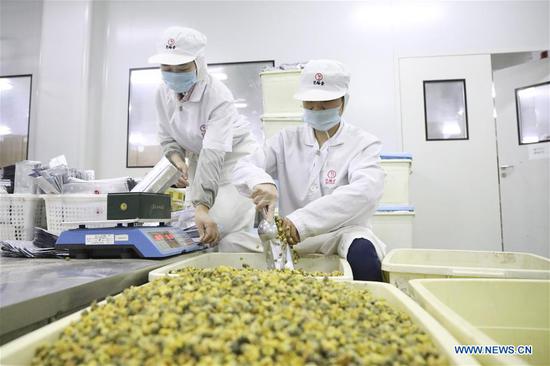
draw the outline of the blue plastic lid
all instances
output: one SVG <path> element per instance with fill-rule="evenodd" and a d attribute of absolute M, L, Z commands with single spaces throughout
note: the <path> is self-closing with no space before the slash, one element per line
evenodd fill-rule
<path fill-rule="evenodd" d="M 380 155 L 381 159 L 387 159 L 385 160 L 394 159 L 407 159 L 412 160 L 412 154 L 410 153 L 401 152 L 399 153 L 384 153 Z"/>
<path fill-rule="evenodd" d="M 414 206 L 408 205 L 380 205 L 377 209 L 378 212 L 392 212 L 401 211 L 414 212 L 415 210 Z"/>

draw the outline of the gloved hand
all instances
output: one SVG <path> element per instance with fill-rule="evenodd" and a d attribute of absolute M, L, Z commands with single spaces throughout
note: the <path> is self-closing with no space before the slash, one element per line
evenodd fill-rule
<path fill-rule="evenodd" d="M 290 219 L 289 219 L 285 217 L 283 218 L 282 219 L 283 223 L 282 224 L 283 230 L 287 243 L 291 245 L 295 245 L 297 244 L 301 241 L 299 233 L 295 226 Z"/>
<path fill-rule="evenodd" d="M 195 207 L 195 221 L 200 237 L 200 242 L 207 244 L 213 245 L 217 243 L 220 238 L 220 233 L 217 225 L 212 219 L 209 215 L 209 211 L 208 207 L 200 204 Z"/>
<path fill-rule="evenodd" d="M 188 167 L 184 159 L 177 153 L 173 153 L 169 158 L 176 168 L 180 171 L 182 175 L 181 176 L 176 183 L 176 187 L 180 188 L 184 188 L 188 186 L 189 185 L 188 180 Z"/>
<path fill-rule="evenodd" d="M 251 197 L 253 201 L 256 206 L 256 210 L 261 212 L 265 207 L 267 212 L 266 219 L 272 220 L 273 218 L 275 206 L 277 202 L 278 194 L 276 186 L 272 184 L 267 183 L 265 184 L 259 184 L 255 186 L 252 192 Z"/>

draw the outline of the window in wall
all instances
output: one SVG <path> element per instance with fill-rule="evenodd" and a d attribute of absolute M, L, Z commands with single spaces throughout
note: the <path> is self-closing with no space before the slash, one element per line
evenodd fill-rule
<path fill-rule="evenodd" d="M 519 144 L 530 144 L 550 141 L 550 82 L 543 83 L 515 89 Z"/>
<path fill-rule="evenodd" d="M 157 89 L 162 81 L 159 68 L 140 68 L 130 69 L 129 84 L 127 155 L 127 167 L 152 167 L 160 160 L 162 153 L 157 136 L 157 119 L 155 97 Z M 260 140 L 263 136 L 260 118 L 262 111 L 262 97 L 259 73 L 265 68 L 274 65 L 274 61 L 255 61 L 247 62 L 208 64 L 208 71 L 211 76 L 220 80 L 228 87 L 233 94 L 236 107 L 241 116 L 249 121 L 253 135 Z"/>
<path fill-rule="evenodd" d="M 459 79 L 457 80 L 431 80 L 423 82 L 424 94 L 424 99 L 426 138 L 427 141 L 453 140 L 468 140 L 468 126 L 465 79 Z"/>
<path fill-rule="evenodd" d="M 27 159 L 28 153 L 28 144 L 30 117 L 30 113 L 32 81 L 32 75 L 16 75 L 12 76 L 0 76 L 0 167 L 14 164 L 15 162 Z"/>

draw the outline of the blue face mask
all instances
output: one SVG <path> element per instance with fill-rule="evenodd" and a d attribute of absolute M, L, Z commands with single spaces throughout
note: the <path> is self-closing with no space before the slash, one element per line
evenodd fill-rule
<path fill-rule="evenodd" d="M 190 90 L 192 86 L 196 83 L 197 79 L 196 71 L 184 72 L 177 72 L 161 71 L 163 80 L 164 80 L 168 87 L 178 93 L 184 93 Z"/>
<path fill-rule="evenodd" d="M 313 128 L 320 131 L 327 131 L 331 128 L 335 126 L 340 120 L 340 106 L 335 108 L 328 109 L 322 110 L 314 110 L 304 109 L 304 113 L 303 117 L 305 122 L 307 123 Z"/>

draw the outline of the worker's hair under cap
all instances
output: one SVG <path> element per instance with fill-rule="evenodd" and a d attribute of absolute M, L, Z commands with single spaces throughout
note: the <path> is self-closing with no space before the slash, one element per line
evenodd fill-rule
<path fill-rule="evenodd" d="M 302 71 L 299 88 L 298 92 L 294 96 L 295 99 L 303 101 L 323 101 L 334 100 L 347 94 L 349 87 L 350 75 L 345 65 L 338 61 L 330 60 L 312 60 L 307 63 Z"/>
<path fill-rule="evenodd" d="M 149 63 L 170 65 L 178 65 L 187 63 L 195 60 L 198 56 L 202 54 L 207 43 L 207 39 L 205 35 L 193 29 L 182 27 L 174 26 L 165 30 L 158 45 L 158 53 L 152 56 L 148 60 Z"/>

